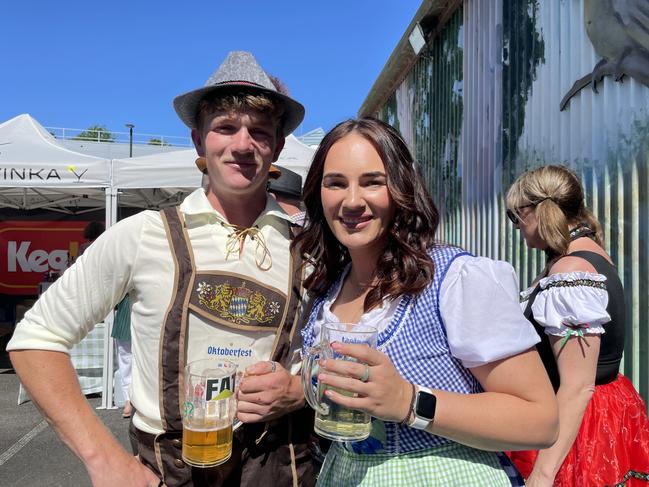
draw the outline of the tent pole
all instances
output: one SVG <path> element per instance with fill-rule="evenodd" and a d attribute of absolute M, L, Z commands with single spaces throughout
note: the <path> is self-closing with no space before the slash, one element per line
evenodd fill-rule
<path fill-rule="evenodd" d="M 115 409 L 113 394 L 114 370 L 114 340 L 111 335 L 114 317 L 114 310 L 111 310 L 105 319 L 104 338 L 103 364 L 102 379 L 102 398 L 101 405 L 96 409 Z M 117 188 L 112 187 L 106 188 L 106 217 L 105 219 L 107 228 L 115 224 L 117 217 Z"/>

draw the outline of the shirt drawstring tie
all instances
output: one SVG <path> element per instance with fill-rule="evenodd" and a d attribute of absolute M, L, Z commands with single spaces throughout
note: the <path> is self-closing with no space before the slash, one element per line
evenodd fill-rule
<path fill-rule="evenodd" d="M 256 265 L 260 270 L 265 271 L 269 270 L 272 266 L 272 257 L 266 244 L 265 239 L 261 231 L 255 226 L 248 228 L 241 227 L 223 222 L 222 225 L 232 230 L 227 239 L 226 244 L 226 260 L 229 258 L 230 254 L 237 253 L 240 259 L 245 240 L 249 236 L 251 240 L 256 242 L 255 251 L 255 261 Z"/>

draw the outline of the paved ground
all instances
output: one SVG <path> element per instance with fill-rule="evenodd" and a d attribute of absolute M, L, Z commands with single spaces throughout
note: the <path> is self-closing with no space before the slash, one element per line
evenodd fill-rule
<path fill-rule="evenodd" d="M 82 464 L 58 439 L 31 402 L 16 406 L 19 383 L 4 352 L 0 350 L 0 486 L 7 487 L 19 486 L 24 487 L 79 487 L 92 486 Z M 96 410 L 97 414 L 124 446 L 128 449 L 128 420 L 122 418 L 120 410 Z M 99 406 L 101 397 L 89 397 L 89 402 L 95 407 Z"/>

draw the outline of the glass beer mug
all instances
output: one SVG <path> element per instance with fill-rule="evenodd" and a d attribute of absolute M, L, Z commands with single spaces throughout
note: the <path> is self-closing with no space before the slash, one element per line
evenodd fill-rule
<path fill-rule="evenodd" d="M 232 453 L 233 424 L 236 417 L 236 405 L 235 392 L 237 364 L 226 360 L 206 359 L 191 362 L 185 366 L 183 415 L 182 458 L 187 464 L 198 467 L 210 467 L 222 464 L 230 458 Z"/>
<path fill-rule="evenodd" d="M 377 330 L 369 326 L 346 323 L 326 323 L 322 328 L 320 343 L 309 349 L 303 361 L 302 368 L 302 382 L 306 399 L 309 404 L 315 411 L 315 432 L 321 436 L 337 441 L 359 441 L 368 437 L 371 429 L 371 419 L 369 414 L 359 411 L 344 407 L 330 400 L 323 392 L 329 388 L 343 395 L 351 396 L 353 393 L 323 384 L 316 380 L 317 368 L 316 359 L 334 359 L 355 361 L 355 359 L 336 353 L 331 349 L 330 344 L 334 342 L 366 344 L 372 348 L 376 348 L 377 340 Z"/>

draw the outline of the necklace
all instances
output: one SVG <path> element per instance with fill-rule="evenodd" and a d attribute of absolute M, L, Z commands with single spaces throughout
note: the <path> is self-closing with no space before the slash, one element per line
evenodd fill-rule
<path fill-rule="evenodd" d="M 571 241 L 575 240 L 582 237 L 591 237 L 595 235 L 595 231 L 592 230 L 587 224 L 581 224 L 569 231 L 569 237 Z"/>

